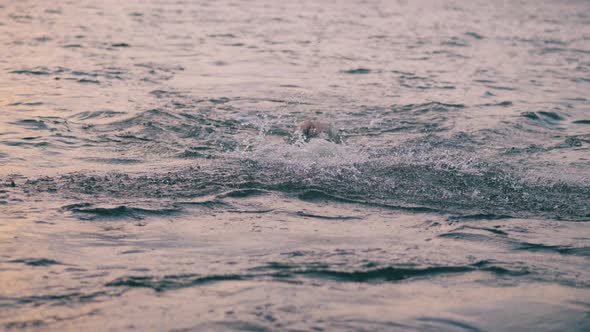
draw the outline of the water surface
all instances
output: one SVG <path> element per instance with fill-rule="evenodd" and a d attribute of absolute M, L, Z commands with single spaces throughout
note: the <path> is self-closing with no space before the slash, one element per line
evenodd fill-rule
<path fill-rule="evenodd" d="M 214 1 L 5 1 L 0 7 L 0 330 L 86 330 L 409 331 L 582 331 L 590 329 L 590 99 L 590 2 L 574 0 L 550 1 Z M 332 133 L 305 141 L 297 132 L 297 125 L 308 118 L 332 124 Z"/>

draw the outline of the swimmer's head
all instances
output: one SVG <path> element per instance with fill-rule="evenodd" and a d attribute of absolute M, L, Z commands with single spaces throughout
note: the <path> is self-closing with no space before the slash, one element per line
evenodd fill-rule
<path fill-rule="evenodd" d="M 339 143 L 342 141 L 339 130 L 336 129 L 332 124 L 319 121 L 306 120 L 298 126 L 298 132 L 301 137 L 307 142 L 313 138 L 320 137 L 324 139 L 335 143 Z"/>
<path fill-rule="evenodd" d="M 305 138 L 308 139 L 318 136 L 321 133 L 325 131 L 330 127 L 326 124 L 321 122 L 315 121 L 307 120 L 300 124 L 299 129 Z"/>

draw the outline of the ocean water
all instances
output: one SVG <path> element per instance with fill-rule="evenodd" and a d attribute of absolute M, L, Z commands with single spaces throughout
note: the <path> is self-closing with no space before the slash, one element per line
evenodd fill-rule
<path fill-rule="evenodd" d="M 38 1 L 2 0 L 0 12 L 0 330 L 279 331 L 589 331 L 590 322 L 590 2 L 584 0 L 528 1 L 391 1 L 385 0 L 289 1 L 167 1 Z M 306 141 L 296 129 L 304 120 L 318 120 L 330 126 L 329 132 Z"/>

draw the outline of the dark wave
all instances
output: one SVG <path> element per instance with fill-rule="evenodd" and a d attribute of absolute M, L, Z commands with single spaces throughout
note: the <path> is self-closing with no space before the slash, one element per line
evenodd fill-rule
<path fill-rule="evenodd" d="M 348 74 L 367 74 L 371 73 L 371 70 L 366 68 L 355 68 L 357 69 L 344 70 L 341 72 Z"/>
<path fill-rule="evenodd" d="M 114 173 L 103 175 L 91 175 L 81 173 L 27 180 L 22 186 L 23 190 L 30 192 L 44 192 L 81 193 L 92 196 L 106 194 L 124 199 L 141 198 L 165 199 L 172 203 L 209 195 L 218 195 L 217 200 L 222 202 L 226 198 L 245 198 L 271 191 L 297 196 L 300 200 L 315 201 L 328 201 L 369 205 L 404 210 L 417 213 L 430 212 L 448 213 L 454 219 L 491 219 L 523 217 L 546 218 L 583 221 L 590 220 L 590 208 L 586 202 L 590 200 L 590 186 L 584 182 L 575 183 L 543 178 L 522 177 L 508 165 L 493 165 L 482 161 L 465 167 L 450 160 L 430 157 L 426 161 L 410 153 L 408 160 L 383 156 L 357 163 L 344 163 L 336 165 L 324 165 L 320 163 L 301 164 L 294 161 L 245 159 L 239 160 L 226 160 L 223 165 L 214 169 L 202 168 L 187 168 L 160 174 L 138 175 Z M 72 211 L 107 216 L 170 213 L 176 212 L 175 208 L 152 211 L 123 205 L 115 207 L 75 207 Z M 227 193 L 227 187 L 235 188 Z"/>
<path fill-rule="evenodd" d="M 296 214 L 298 216 L 313 218 L 319 219 L 332 220 L 359 220 L 363 219 L 363 217 L 353 216 L 340 216 L 342 215 L 334 216 L 321 215 L 317 214 L 307 213 L 303 211 L 297 211 Z"/>
<path fill-rule="evenodd" d="M 16 304 L 21 305 L 31 304 L 34 305 L 50 304 L 57 305 L 71 305 L 83 303 L 100 301 L 102 299 L 114 296 L 118 296 L 122 294 L 121 292 L 98 291 L 87 293 L 76 292 L 57 294 L 38 295 L 18 297 L 0 297 L 0 307 L 10 307 Z"/>
<path fill-rule="evenodd" d="M 215 282 L 228 281 L 244 280 L 245 278 L 239 275 L 224 275 L 202 276 L 191 274 L 185 275 L 172 275 L 161 277 L 140 276 L 126 277 L 120 278 L 106 284 L 107 287 L 133 287 L 150 288 L 158 292 L 196 286 Z"/>
<path fill-rule="evenodd" d="M 562 255 L 583 256 L 590 256 L 590 247 L 583 246 L 561 245 L 548 245 L 540 243 L 531 243 L 510 237 L 510 233 L 494 228 L 490 228 L 470 226 L 461 226 L 452 231 L 444 233 L 438 235 L 439 238 L 459 240 L 461 241 L 484 242 L 494 242 L 515 251 L 542 252 L 550 252 Z"/>
<path fill-rule="evenodd" d="M 218 196 L 222 198 L 224 197 L 239 198 L 253 197 L 256 196 L 268 195 L 268 192 L 262 190 L 254 189 L 244 189 L 240 190 L 233 190 L 225 193 L 221 195 Z"/>
<path fill-rule="evenodd" d="M 562 255 L 585 256 L 590 256 L 590 247 L 586 247 L 564 246 L 555 245 L 555 246 L 550 245 L 546 245 L 538 243 L 532 243 L 522 242 L 517 246 L 516 250 L 530 251 L 535 252 L 552 252 L 557 253 Z"/>
<path fill-rule="evenodd" d="M 18 259 L 9 261 L 9 262 L 14 263 L 20 263 L 25 264 L 31 266 L 48 266 L 55 265 L 59 265 L 63 264 L 55 260 L 44 258 L 24 258 L 22 259 Z"/>
<path fill-rule="evenodd" d="M 395 282 L 410 279 L 432 277 L 448 274 L 462 274 L 477 271 L 481 271 L 499 275 L 507 275 L 515 277 L 528 275 L 529 271 L 525 269 L 513 270 L 498 266 L 486 261 L 481 261 L 470 265 L 458 266 L 436 266 L 418 267 L 390 266 L 378 268 L 359 270 L 344 270 L 330 269 L 327 264 L 292 265 L 287 263 L 272 262 L 264 266 L 249 269 L 247 272 L 239 274 L 209 275 L 189 274 L 158 276 L 131 276 L 119 278 L 107 283 L 107 287 L 149 288 L 159 292 L 198 286 L 211 283 L 230 281 L 238 281 L 262 279 L 271 279 L 283 282 L 302 282 L 300 278 L 311 279 L 319 279 L 343 282 L 372 283 Z"/>
<path fill-rule="evenodd" d="M 111 207 L 96 207 L 90 203 L 82 203 L 78 204 L 68 205 L 61 208 L 65 210 L 80 214 L 86 214 L 91 215 L 91 219 L 106 219 L 129 218 L 140 219 L 144 216 L 153 215 L 171 215 L 181 211 L 178 207 L 168 208 L 152 209 L 137 207 L 131 207 L 122 205 Z"/>

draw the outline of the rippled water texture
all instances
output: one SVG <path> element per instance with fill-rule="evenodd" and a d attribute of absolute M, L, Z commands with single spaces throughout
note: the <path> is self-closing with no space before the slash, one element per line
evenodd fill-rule
<path fill-rule="evenodd" d="M 590 321 L 590 2 L 582 0 L 540 1 L 89 1 L 4 1 L 0 1 L 0 330 L 334 331 L 589 331 Z M 305 120 L 323 121 L 331 129 L 318 137 L 304 140 L 296 126 Z"/>

